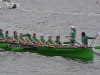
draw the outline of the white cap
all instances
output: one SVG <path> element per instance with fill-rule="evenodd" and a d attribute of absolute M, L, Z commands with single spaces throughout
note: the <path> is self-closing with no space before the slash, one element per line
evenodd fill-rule
<path fill-rule="evenodd" d="M 41 36 L 44 36 L 44 34 L 41 34 Z"/>
<path fill-rule="evenodd" d="M 75 28 L 75 26 L 70 26 L 70 28 Z"/>

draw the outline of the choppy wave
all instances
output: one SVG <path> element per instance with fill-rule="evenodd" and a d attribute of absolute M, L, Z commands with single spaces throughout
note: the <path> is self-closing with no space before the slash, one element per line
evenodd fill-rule
<path fill-rule="evenodd" d="M 71 15 L 81 15 L 94 16 L 100 16 L 100 13 L 92 13 L 94 12 L 90 13 L 92 12 L 86 13 L 88 12 L 75 11 L 59 11 L 55 10 L 57 11 L 47 10 L 43 10 L 33 9 L 35 10 L 29 9 L 22 9 L 18 8 L 17 10 L 21 11 L 22 12 L 31 12 L 38 13 L 43 14 L 41 13 L 46 14 L 58 14 Z"/>

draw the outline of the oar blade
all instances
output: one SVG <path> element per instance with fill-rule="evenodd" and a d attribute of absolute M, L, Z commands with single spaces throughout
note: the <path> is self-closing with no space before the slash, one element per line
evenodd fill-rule
<path fill-rule="evenodd" d="M 96 46 L 93 48 L 97 49 L 100 49 L 100 46 Z"/>
<path fill-rule="evenodd" d="M 63 42 L 63 44 L 71 44 L 68 42 Z"/>

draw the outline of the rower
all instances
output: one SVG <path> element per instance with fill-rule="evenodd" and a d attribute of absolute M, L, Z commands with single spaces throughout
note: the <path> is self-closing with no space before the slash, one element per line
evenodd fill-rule
<path fill-rule="evenodd" d="M 21 33 L 20 32 L 19 39 L 19 43 L 22 43 L 23 45 L 24 41 L 23 34 Z"/>
<path fill-rule="evenodd" d="M 70 39 L 70 47 L 73 48 L 74 47 L 74 43 L 76 42 L 73 42 L 77 39 L 75 38 L 76 34 L 76 31 L 75 26 L 70 26 L 71 29 L 70 36 L 64 36 L 69 39 Z"/>
<path fill-rule="evenodd" d="M 19 41 L 18 32 L 16 31 L 13 32 L 14 35 L 12 40 L 14 41 L 12 42 L 18 43 Z"/>
<path fill-rule="evenodd" d="M 36 37 L 36 33 L 33 33 L 33 38 L 32 36 L 33 40 L 33 44 L 36 46 L 41 46 L 42 44 Z"/>
<path fill-rule="evenodd" d="M 1 28 L 0 31 L 0 38 L 4 38 L 3 30 Z"/>
<path fill-rule="evenodd" d="M 63 47 L 61 42 L 60 41 L 60 36 L 57 36 L 55 41 L 53 42 L 55 42 L 55 46 L 57 47 L 61 47 L 59 48 Z"/>
<path fill-rule="evenodd" d="M 96 37 L 92 37 L 86 36 L 85 32 L 82 32 L 81 34 L 81 38 L 82 44 L 86 46 L 87 48 L 88 46 L 88 39 L 96 39 Z"/>
<path fill-rule="evenodd" d="M 27 38 L 31 41 L 33 41 L 33 38 L 32 38 L 30 33 L 27 33 Z"/>
<path fill-rule="evenodd" d="M 27 38 L 24 40 L 26 40 L 28 44 L 33 44 L 33 38 L 32 38 L 30 33 L 27 33 Z"/>
<path fill-rule="evenodd" d="M 4 30 L 0 29 L 0 42 L 5 42 L 3 31 Z"/>
<path fill-rule="evenodd" d="M 7 31 L 6 30 L 5 35 L 4 37 L 6 42 L 9 42 L 10 38 L 9 33 L 9 31 Z"/>
<path fill-rule="evenodd" d="M 49 47 L 54 47 L 54 42 L 52 40 L 52 36 L 48 36 L 48 41 L 47 39 L 46 43 L 48 46 Z"/>
<path fill-rule="evenodd" d="M 44 36 L 43 33 L 40 37 L 39 41 L 41 42 L 42 46 L 46 45 L 46 43 L 44 39 Z"/>
<path fill-rule="evenodd" d="M 9 33 L 9 31 L 6 31 L 5 34 L 5 38 L 8 39 L 10 38 Z"/>

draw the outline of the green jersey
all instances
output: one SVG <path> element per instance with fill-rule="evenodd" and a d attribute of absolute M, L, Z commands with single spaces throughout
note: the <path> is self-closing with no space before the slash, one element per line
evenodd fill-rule
<path fill-rule="evenodd" d="M 11 38 L 7 35 L 5 35 L 5 39 L 8 39 Z"/>
<path fill-rule="evenodd" d="M 0 33 L 0 38 L 4 38 L 4 34 Z"/>
<path fill-rule="evenodd" d="M 51 43 L 49 44 L 53 44 L 53 41 L 52 40 L 48 40 L 47 42 L 46 40 L 46 44 Z"/>
<path fill-rule="evenodd" d="M 94 37 L 84 36 L 85 37 L 81 37 L 81 40 L 84 45 L 88 47 L 88 39 L 94 39 Z"/>
<path fill-rule="evenodd" d="M 34 41 L 38 41 L 38 39 L 33 37 L 33 41 L 36 40 Z"/>
<path fill-rule="evenodd" d="M 77 34 L 73 31 L 75 30 L 71 30 L 70 34 L 71 36 L 71 40 L 75 40 L 75 35 Z"/>
<path fill-rule="evenodd" d="M 33 39 L 32 37 L 31 37 L 27 37 L 32 43 Z"/>
<path fill-rule="evenodd" d="M 17 36 L 12 37 L 16 39 L 16 41 L 19 41 L 19 37 Z"/>
<path fill-rule="evenodd" d="M 54 42 L 61 45 L 61 43 L 57 38 Z"/>
<path fill-rule="evenodd" d="M 20 40 L 24 41 L 24 38 L 23 37 L 19 37 L 19 41 Z"/>
<path fill-rule="evenodd" d="M 40 41 L 44 43 L 45 43 L 45 42 L 44 38 L 40 38 Z"/>

